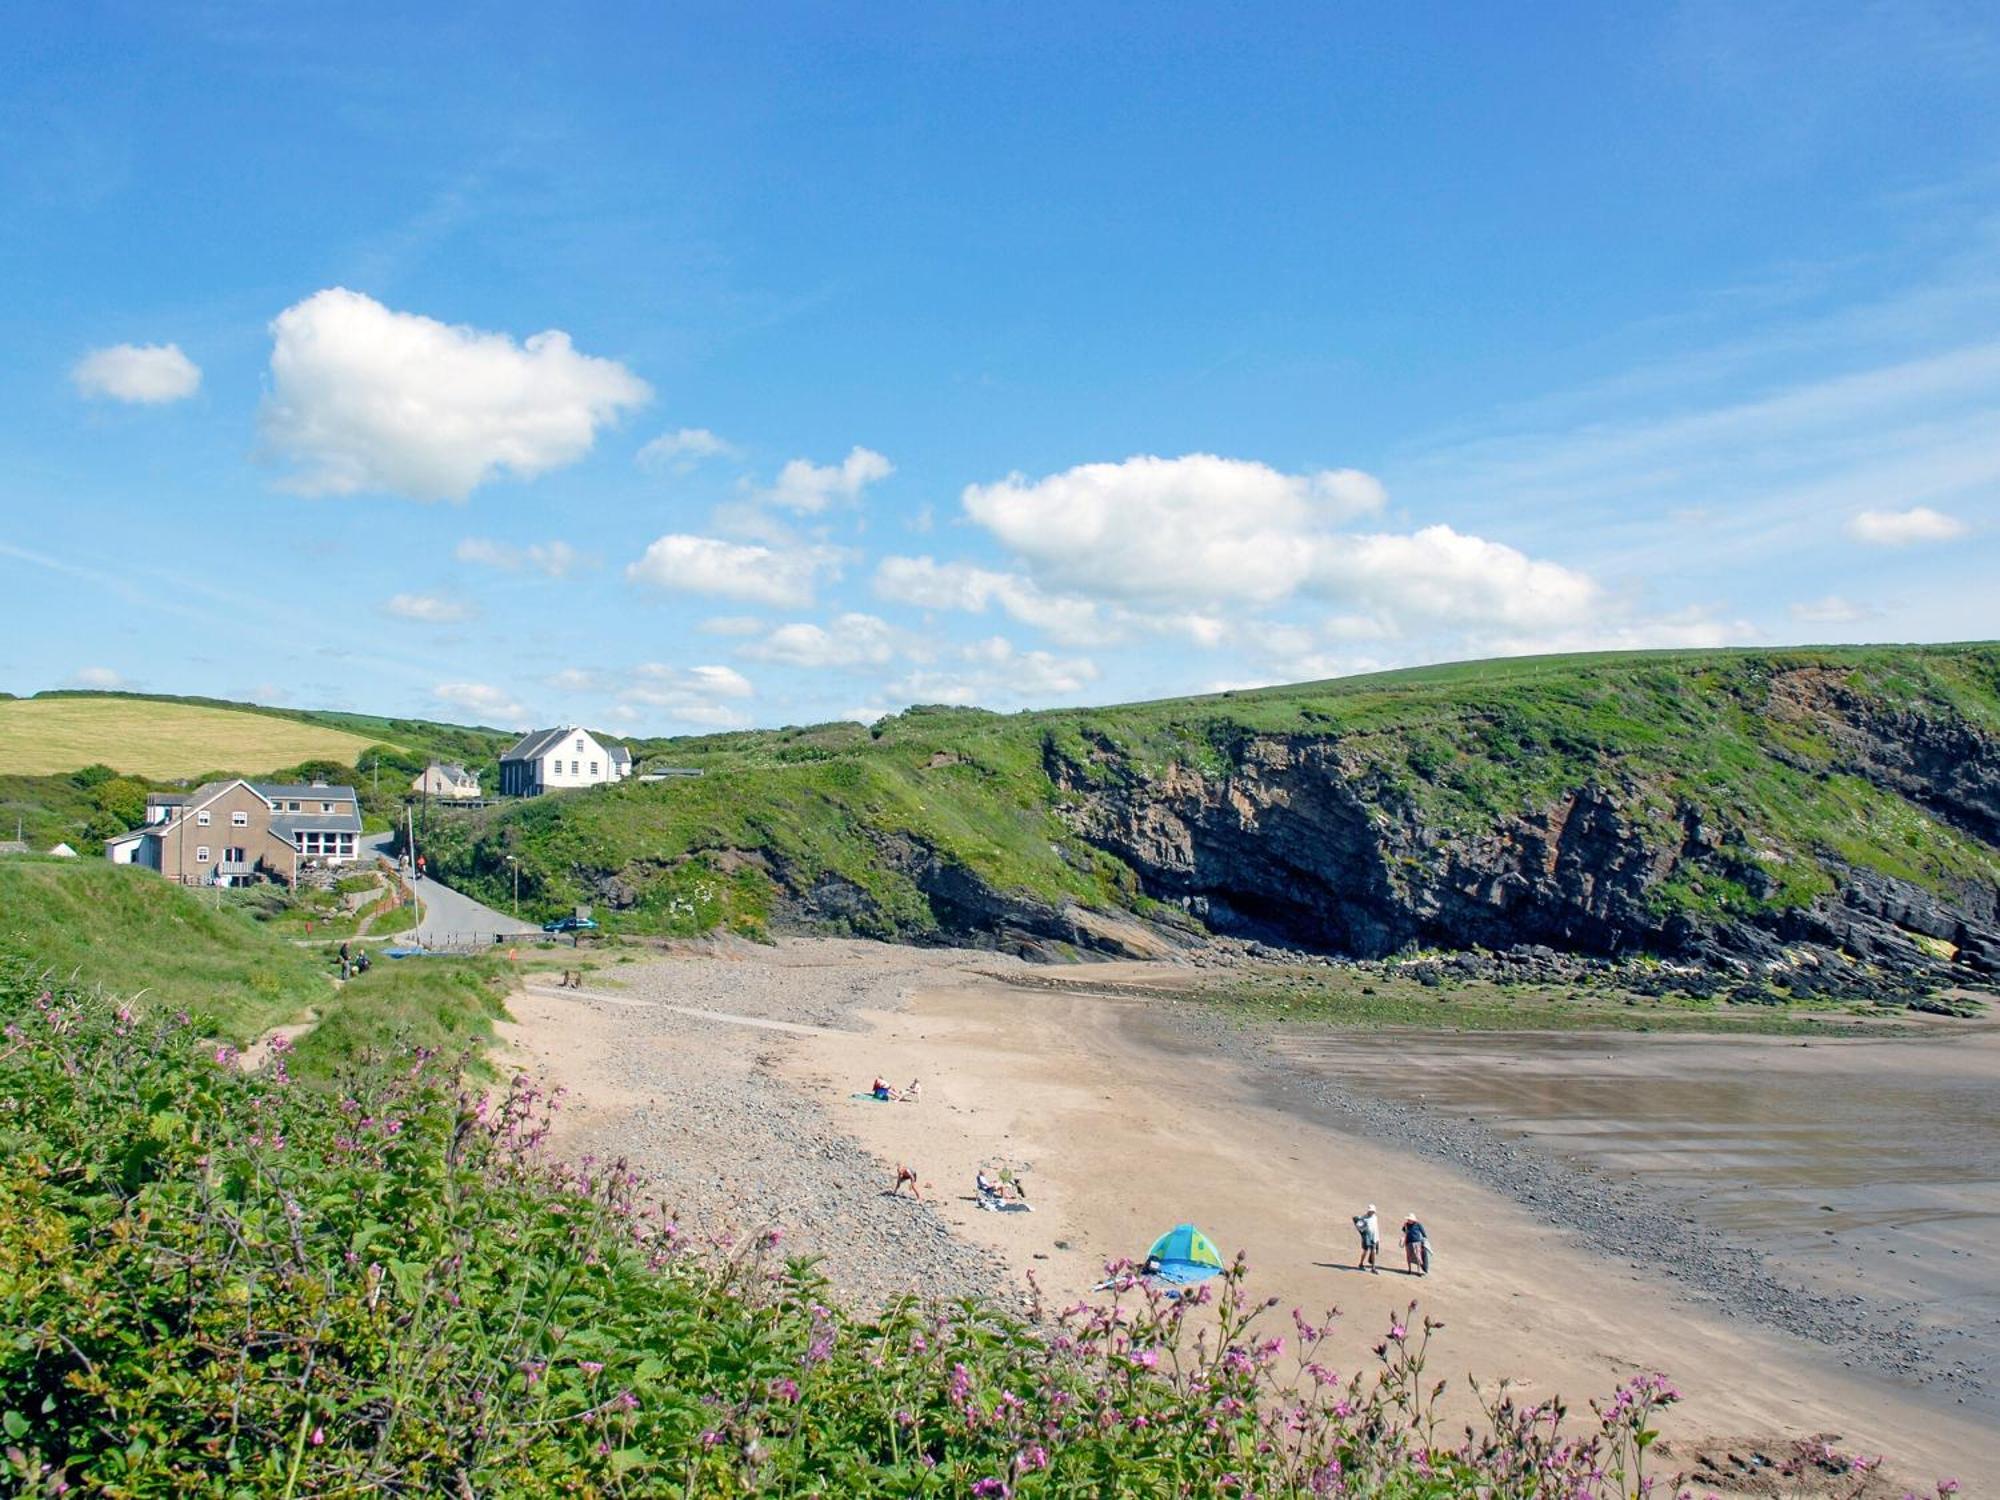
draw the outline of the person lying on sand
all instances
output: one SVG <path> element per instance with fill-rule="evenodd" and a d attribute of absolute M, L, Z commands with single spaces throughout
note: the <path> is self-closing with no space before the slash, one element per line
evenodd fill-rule
<path fill-rule="evenodd" d="M 905 1184 L 909 1186 L 912 1197 L 917 1201 L 922 1202 L 917 1174 L 906 1165 L 898 1164 L 892 1195 L 899 1195 Z"/>
<path fill-rule="evenodd" d="M 1402 1222 L 1402 1234 L 1406 1257 L 1406 1272 L 1420 1276 L 1428 1275 L 1430 1267 L 1429 1246 L 1425 1226 L 1413 1215 L 1408 1215 Z"/>
<path fill-rule="evenodd" d="M 1367 1269 L 1374 1274 L 1379 1274 L 1378 1254 L 1379 1250 L 1379 1222 L 1375 1205 L 1369 1204 L 1363 1214 L 1353 1216 L 1351 1221 L 1359 1234 L 1361 1245 L 1360 1257 L 1356 1269 Z"/>
<path fill-rule="evenodd" d="M 888 1085 L 885 1079 L 878 1075 L 874 1079 L 870 1086 L 870 1092 L 876 1100 L 887 1101 L 895 1099 L 896 1095 L 892 1087 Z"/>

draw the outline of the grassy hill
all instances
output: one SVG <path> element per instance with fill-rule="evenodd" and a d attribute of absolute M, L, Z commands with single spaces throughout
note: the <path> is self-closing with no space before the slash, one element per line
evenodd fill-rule
<path fill-rule="evenodd" d="M 156 1008 L 201 1012 L 214 1017 L 225 1034 L 239 1041 L 327 1000 L 333 993 L 324 956 L 269 934 L 223 892 L 199 892 L 173 885 L 150 873 L 101 861 L 16 858 L 0 860 L 0 950 L 19 956 L 53 978 L 102 988 Z"/>
<path fill-rule="evenodd" d="M 375 740 L 353 732 L 246 708 L 212 706 L 123 695 L 91 696 L 63 695 L 0 701 L 0 773 L 39 776 L 68 772 L 99 763 L 128 774 L 155 779 L 197 776 L 216 767 L 259 772 L 318 758 L 354 764 Z"/>
<path fill-rule="evenodd" d="M 1001 716 L 970 709 L 914 709 L 867 729 L 841 724 L 663 742 L 645 748 L 707 772 L 701 780 L 598 789 L 436 822 L 429 839 L 434 868 L 497 900 L 518 857 L 524 902 L 551 913 L 588 900 L 627 930 L 687 932 L 723 925 L 754 933 L 781 919 L 917 940 L 1016 930 L 1056 944 L 1081 940 L 1063 910 L 1136 914 L 1169 928 L 1207 925 L 1354 952 L 1535 942 L 1607 952 L 1682 946 L 1695 933 L 1759 924 L 1774 935 L 1825 942 L 1848 894 L 1896 907 L 1911 939 L 1957 948 L 1963 911 L 1990 913 L 2000 877 L 2000 646 L 1983 645 L 1599 654 L 1460 664 L 1198 698 Z"/>

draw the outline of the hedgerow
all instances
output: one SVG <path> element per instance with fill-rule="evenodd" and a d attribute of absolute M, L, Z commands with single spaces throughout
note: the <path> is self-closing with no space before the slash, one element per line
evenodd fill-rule
<path fill-rule="evenodd" d="M 332 1083 L 293 1081 L 284 1052 L 252 1076 L 189 1015 L 145 1016 L 0 960 L 0 1405 L 5 1473 L 18 1493 L 116 1496 L 563 1495 L 1257 1495 L 1626 1497 L 1643 1491 L 1654 1416 L 1675 1394 L 1656 1376 L 1637 1379 L 1575 1426 L 1557 1403 L 1523 1406 L 1496 1395 L 1481 1431 L 1442 1435 L 1424 1362 L 1436 1325 L 1398 1318 L 1361 1372 L 1328 1369 L 1331 1324 L 1300 1317 L 1273 1333 L 1271 1306 L 1246 1299 L 1244 1267 L 1180 1301 L 1147 1292 L 1120 1274 L 1106 1299 L 1019 1322 L 978 1306 L 901 1303 L 868 1317 L 840 1309 L 810 1262 L 785 1256 L 777 1227 L 729 1242 L 692 1243 L 622 1164 L 569 1168 L 544 1160 L 549 1102 L 525 1078 L 487 1094 L 470 1085 L 460 1060 L 422 1053 L 369 1059 Z"/>

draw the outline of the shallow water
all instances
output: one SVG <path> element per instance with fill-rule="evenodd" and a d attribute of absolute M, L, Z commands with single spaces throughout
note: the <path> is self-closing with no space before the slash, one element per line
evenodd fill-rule
<path fill-rule="evenodd" d="M 1774 1268 L 1828 1295 L 1856 1295 L 1938 1337 L 1946 1359 L 1989 1370 L 2000 1341 L 2000 1030 L 1863 1040 L 1531 1034 L 1290 1034 L 1276 1043 L 1295 1063 L 1355 1087 L 1463 1115 L 1597 1171 L 1635 1179 L 1768 1256 Z"/>

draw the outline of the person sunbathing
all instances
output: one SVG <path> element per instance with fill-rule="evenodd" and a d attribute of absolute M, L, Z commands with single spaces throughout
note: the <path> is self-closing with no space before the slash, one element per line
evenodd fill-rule
<path fill-rule="evenodd" d="M 870 1092 L 876 1100 L 889 1101 L 895 1099 L 896 1095 L 894 1089 L 878 1074 L 870 1085 Z"/>
<path fill-rule="evenodd" d="M 1005 1198 L 1003 1183 L 985 1167 L 980 1167 L 976 1174 L 975 1185 L 981 1207 L 997 1207 Z"/>
<path fill-rule="evenodd" d="M 921 1085 L 919 1081 L 913 1079 L 900 1096 L 904 1102 L 921 1102 Z"/>

